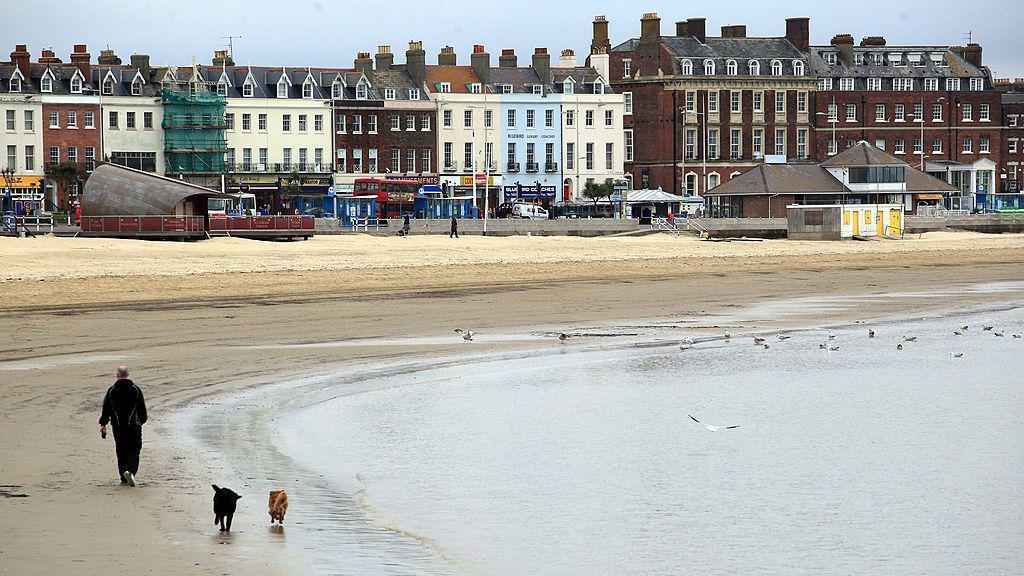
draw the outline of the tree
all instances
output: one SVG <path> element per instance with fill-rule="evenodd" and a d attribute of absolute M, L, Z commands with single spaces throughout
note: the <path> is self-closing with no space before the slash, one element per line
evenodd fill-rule
<path fill-rule="evenodd" d="M 589 182 L 584 187 L 582 194 L 585 197 L 592 200 L 596 208 L 597 203 L 600 199 L 610 197 L 613 192 L 613 185 L 610 183 L 599 183 Z"/>
<path fill-rule="evenodd" d="M 58 210 L 64 210 L 69 202 L 68 193 L 71 184 L 79 181 L 85 174 L 85 170 L 81 164 L 69 162 L 60 162 L 62 163 L 51 164 L 46 171 L 47 178 L 54 182 L 58 193 L 57 196 Z"/>

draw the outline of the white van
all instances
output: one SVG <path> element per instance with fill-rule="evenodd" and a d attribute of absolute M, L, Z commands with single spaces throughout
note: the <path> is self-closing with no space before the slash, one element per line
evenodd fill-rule
<path fill-rule="evenodd" d="M 548 211 L 538 205 L 532 204 L 518 203 L 514 203 L 512 216 L 516 218 L 531 219 L 547 219 L 549 216 Z"/>

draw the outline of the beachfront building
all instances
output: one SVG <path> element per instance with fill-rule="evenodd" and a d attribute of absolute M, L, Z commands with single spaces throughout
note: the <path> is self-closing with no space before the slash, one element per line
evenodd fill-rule
<path fill-rule="evenodd" d="M 163 105 L 161 99 L 161 85 L 151 64 L 149 56 L 144 54 L 131 55 L 129 64 L 123 64 L 113 51 L 108 49 L 102 51 L 96 65 L 91 66 L 91 89 L 100 101 L 101 113 L 97 121 L 101 131 L 101 148 L 100 159 L 138 170 L 160 174 L 165 174 L 164 134 L 163 127 Z"/>
<path fill-rule="evenodd" d="M 1002 113 L 1000 93 L 994 89 L 989 69 L 982 65 L 982 47 L 975 43 L 964 47 L 937 45 L 888 45 L 884 37 L 864 37 L 858 46 L 850 34 L 838 34 L 828 46 L 811 46 L 808 62 L 812 72 L 818 79 L 814 120 L 817 133 L 816 156 L 820 161 L 865 140 L 916 167 L 945 180 L 959 189 L 959 194 L 945 196 L 945 208 L 966 210 L 984 206 L 997 185 L 996 170 L 1000 162 Z"/>
<path fill-rule="evenodd" d="M 44 170 L 42 157 L 43 143 L 42 115 L 43 111 L 42 98 L 38 89 L 28 80 L 31 76 L 30 54 L 25 45 L 17 45 L 11 55 L 11 62 L 0 64 L 0 121 L 4 122 L 0 134 L 0 151 L 4 155 L 0 160 L 0 169 L 5 171 L 0 177 L 1 211 L 12 211 L 17 208 L 22 208 L 24 201 L 36 206 L 43 200 Z"/>
<path fill-rule="evenodd" d="M 442 185 L 459 195 L 473 193 L 475 183 L 477 206 L 489 205 L 492 212 L 501 202 L 522 200 L 544 204 L 577 200 L 585 184 L 622 180 L 625 149 L 622 120 L 625 103 L 623 96 L 614 94 L 599 73 L 590 66 L 578 66 L 572 50 L 564 51 L 555 67 L 546 48 L 536 48 L 529 66 L 520 66 L 514 50 L 503 50 L 496 67 L 490 65 L 490 57 L 482 45 L 476 45 L 469 66 L 458 66 L 453 48 L 442 49 L 436 66 L 427 67 L 427 91 L 438 107 L 438 148 Z"/>
<path fill-rule="evenodd" d="M 697 196 L 772 156 L 789 160 L 810 160 L 813 150 L 811 97 L 817 83 L 807 64 L 809 24 L 808 18 L 787 18 L 785 37 L 748 38 L 745 25 L 723 26 L 720 37 L 708 36 L 704 17 L 677 22 L 674 35 L 662 35 L 660 19 L 656 13 L 646 13 L 640 21 L 641 34 L 612 48 L 608 40 L 608 22 L 602 17 L 595 18 L 591 60 L 603 61 L 603 54 L 608 51 L 608 74 L 614 91 L 624 95 L 626 103 L 625 128 L 629 151 L 626 166 L 636 188 L 658 188 Z"/>
<path fill-rule="evenodd" d="M 1020 197 L 1024 189 L 1024 82 L 1021 82 L 1021 90 L 1002 94 L 1003 124 L 1004 128 L 1002 158 L 1003 164 L 1000 171 L 1000 196 L 998 200 L 1000 206 L 1014 206 L 1024 208 L 1024 200 Z"/>
<path fill-rule="evenodd" d="M 197 67 L 201 79 L 209 91 L 224 97 L 225 191 L 246 191 L 255 194 L 257 207 L 272 213 L 323 210 L 323 201 L 331 184 L 333 141 L 331 130 L 330 85 L 336 75 L 336 70 L 290 67 L 235 66 L 227 51 L 217 50 L 212 65 Z"/>
<path fill-rule="evenodd" d="M 713 217 L 757 218 L 784 217 L 788 205 L 876 205 L 901 204 L 908 213 L 921 204 L 940 205 L 944 197 L 958 193 L 957 188 L 916 168 L 899 158 L 865 141 L 861 141 L 818 164 L 807 163 L 767 162 L 760 164 L 708 191 L 706 197 L 706 212 Z M 869 215 L 866 224 L 871 225 Z"/>
<path fill-rule="evenodd" d="M 425 186 L 437 186 L 436 121 L 436 106 L 427 98 L 423 88 L 426 73 L 425 56 L 421 42 L 409 42 L 405 64 L 395 64 L 390 46 L 380 45 L 372 60 L 369 53 L 359 53 L 354 63 L 354 69 L 339 71 L 330 84 L 334 119 L 333 138 L 335 161 L 334 185 L 341 194 L 351 193 L 356 179 L 365 178 L 414 180 Z"/>

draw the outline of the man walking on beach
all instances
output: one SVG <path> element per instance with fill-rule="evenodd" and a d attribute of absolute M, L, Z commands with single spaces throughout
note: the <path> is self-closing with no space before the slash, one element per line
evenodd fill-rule
<path fill-rule="evenodd" d="M 454 214 L 451 219 L 451 227 L 450 238 L 458 238 L 458 225 L 457 220 Z"/>
<path fill-rule="evenodd" d="M 129 372 L 126 366 L 122 365 L 117 368 L 117 380 L 107 391 L 103 401 L 101 416 L 99 420 L 101 437 L 106 438 L 107 424 L 112 423 L 115 443 L 119 477 L 122 484 L 135 485 L 135 476 L 138 472 L 140 452 L 142 445 L 142 426 L 147 420 L 147 413 L 143 394 L 141 390 L 132 380 L 128 379 Z"/>

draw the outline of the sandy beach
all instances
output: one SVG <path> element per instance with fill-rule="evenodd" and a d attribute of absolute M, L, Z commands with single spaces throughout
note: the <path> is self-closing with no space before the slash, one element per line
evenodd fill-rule
<path fill-rule="evenodd" d="M 545 330 L 659 319 L 693 323 L 757 304 L 804 296 L 853 296 L 905 291 L 940 291 L 955 295 L 962 286 L 1024 280 L 1024 236 L 935 233 L 899 242 L 704 242 L 667 234 L 636 238 L 485 238 L 333 236 L 293 243 L 269 243 L 226 238 L 194 243 L 52 238 L 0 238 L 4 262 L 0 275 L 4 335 L 0 340 L 0 500 L 6 517 L 0 532 L 0 573 L 284 574 L 302 572 L 302 558 L 286 552 L 283 534 L 267 530 L 265 494 L 247 495 L 231 537 L 220 537 L 213 526 L 210 483 L 239 487 L 245 479 L 223 478 L 218 465 L 184 449 L 170 414 L 236 391 L 330 371 L 364 361 L 454 353 L 462 345 L 409 346 L 399 350 L 369 343 L 343 349 L 248 347 L 234 345 L 350 340 L 391 335 L 434 337 L 450 335 L 454 325 L 486 330 Z M 112 439 L 101 440 L 96 423 L 103 394 L 119 362 L 128 363 L 150 406 L 139 489 L 122 489 L 115 480 Z M 813 310 L 784 320 L 788 325 L 838 323 L 1007 300 L 1007 293 L 996 290 L 959 296 L 867 300 L 856 306 Z M 783 320 L 753 316 L 736 331 L 766 329 Z M 481 354 L 502 345 L 479 342 Z M 289 519 L 302 522 L 301 503 Z"/>

